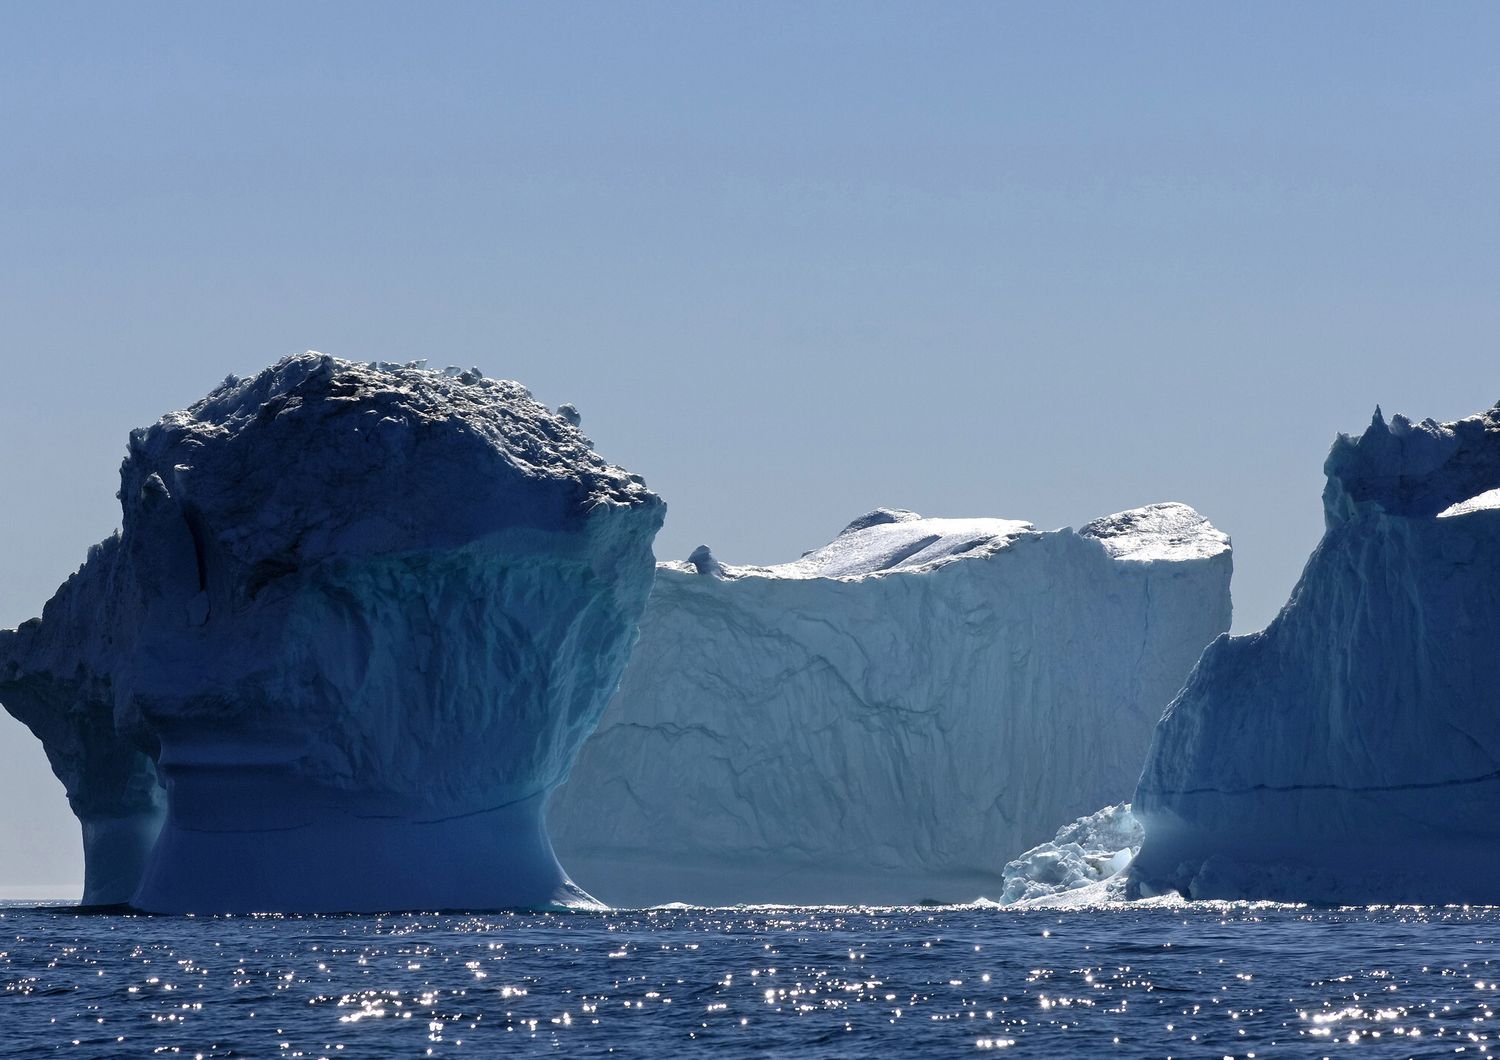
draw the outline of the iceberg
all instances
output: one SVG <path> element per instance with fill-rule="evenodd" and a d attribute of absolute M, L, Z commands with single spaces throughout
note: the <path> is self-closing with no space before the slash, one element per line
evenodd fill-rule
<path fill-rule="evenodd" d="M 151 753 L 117 734 L 114 724 L 113 660 L 116 647 L 130 630 L 122 620 L 132 609 L 132 596 L 115 578 L 121 541 L 117 534 L 91 549 L 83 568 L 68 579 L 44 608 L 43 615 L 12 630 L 0 630 L 0 703 L 40 739 L 54 774 L 63 782 L 71 807 L 81 826 L 85 858 L 84 905 L 122 905 L 130 900 L 144 870 L 146 859 L 166 817 L 166 800 Z"/>
<path fill-rule="evenodd" d="M 1059 829 L 1053 839 L 1032 848 L 1007 864 L 1002 871 L 1004 885 L 997 904 L 1036 908 L 1074 908 L 1097 905 L 1123 899 L 1128 869 L 1143 841 L 1144 829 L 1127 802 L 1098 810 Z"/>
<path fill-rule="evenodd" d="M 1262 632 L 1218 640 L 1211 645 L 1155 732 L 1133 803 L 1147 836 L 1130 872 L 1130 894 L 1146 896 L 1174 891 L 1191 898 L 1283 900 L 1334 903 L 1500 903 L 1500 712 L 1495 709 L 1500 688 L 1500 405 L 1483 414 L 1444 424 L 1376 414 L 1363 436 L 1339 436 L 1326 460 L 1325 532 L 1283 610 Z"/>
<path fill-rule="evenodd" d="M 40 738 L 84 828 L 87 902 L 119 902 L 156 912 L 315 911 L 523 907 L 590 904 L 556 861 L 541 812 L 620 679 L 654 575 L 651 545 L 665 509 L 639 478 L 603 462 L 570 419 L 547 411 L 519 384 L 485 378 L 477 369 L 430 372 L 418 365 L 360 364 L 311 353 L 286 359 L 248 380 L 230 379 L 192 407 L 132 433 L 121 475 L 122 525 L 34 620 L 0 639 L 0 700 Z"/>
<path fill-rule="evenodd" d="M 769 567 L 728 565 L 702 546 L 686 562 L 660 563 L 637 647 L 617 693 L 550 808 L 551 831 L 560 854 L 583 886 L 614 905 L 886 902 L 964 899 L 1003 888 L 1006 861 L 1052 835 L 1058 823 L 1129 796 L 1156 721 L 1207 644 L 1229 627 L 1231 556 L 1228 538 L 1185 504 L 1160 504 L 1112 515 L 1081 528 L 1043 532 L 1019 520 L 927 518 L 901 509 L 879 509 L 851 523 L 832 542 L 790 563 Z"/>

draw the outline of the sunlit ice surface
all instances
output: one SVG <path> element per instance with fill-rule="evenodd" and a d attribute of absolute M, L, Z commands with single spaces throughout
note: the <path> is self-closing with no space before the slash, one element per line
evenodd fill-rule
<path fill-rule="evenodd" d="M 890 908 L 779 907 L 677 908 L 589 913 L 451 915 L 162 917 L 79 913 L 71 909 L 10 902 L 0 907 L 0 1056 L 341 1057 L 539 1055 L 910 1056 L 1005 1051 L 1017 1056 L 1258 1057 L 1493 1055 L 1500 1011 L 1500 909 L 1397 907 L 1327 910 L 1239 903 L 1157 904 L 1067 911 L 1009 910 L 988 905 Z"/>

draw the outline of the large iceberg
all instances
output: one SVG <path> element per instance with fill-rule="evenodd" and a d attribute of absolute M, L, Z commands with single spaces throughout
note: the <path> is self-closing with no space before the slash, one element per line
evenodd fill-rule
<path fill-rule="evenodd" d="M 1325 532 L 1283 611 L 1263 632 L 1214 642 L 1156 731 L 1133 805 L 1146 827 L 1146 840 L 1131 870 L 1131 892 L 1144 895 L 1174 890 L 1193 898 L 1258 898 L 1323 902 L 1500 902 L 1500 524 L 1500 411 L 1445 424 L 1376 416 L 1361 438 L 1339 437 L 1326 461 Z"/>
<path fill-rule="evenodd" d="M 529 906 L 587 902 L 556 862 L 541 812 L 612 693 L 631 649 L 653 576 L 651 545 L 665 507 L 637 478 L 603 462 L 573 423 L 536 403 L 522 386 L 463 372 L 353 363 L 311 353 L 287 359 L 249 380 L 230 379 L 197 404 L 132 434 L 121 477 L 122 533 L 96 550 L 37 620 L 0 639 L 0 699 L 40 737 L 84 827 L 88 902 L 124 901 L 150 911 L 347 910 Z"/>
<path fill-rule="evenodd" d="M 1231 556 L 1227 538 L 1184 504 L 1160 504 L 1111 516 L 1080 529 L 1043 532 L 1022 521 L 931 518 L 884 508 L 855 521 L 829 544 L 791 563 L 773 567 L 727 566 L 702 547 L 685 563 L 662 563 L 623 684 L 549 811 L 554 841 L 579 882 L 611 903 L 866 902 L 967 899 L 1001 890 L 1007 860 L 1052 835 L 1057 823 L 1129 796 L 1154 725 L 1205 645 L 1229 627 Z"/>

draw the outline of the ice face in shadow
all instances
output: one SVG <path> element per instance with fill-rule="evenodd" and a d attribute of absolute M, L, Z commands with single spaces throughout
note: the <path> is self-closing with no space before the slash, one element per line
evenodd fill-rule
<path fill-rule="evenodd" d="M 651 545 L 665 508 L 636 478 L 604 463 L 574 426 L 533 401 L 523 387 L 470 372 L 432 373 L 415 366 L 362 365 L 310 353 L 283 361 L 248 381 L 230 380 L 193 407 L 132 435 L 122 474 L 123 533 L 87 564 L 52 637 L 53 670 L 36 670 L 23 654 L 0 689 L 7 706 L 39 700 L 27 675 L 76 672 L 90 678 L 77 693 L 64 686 L 53 709 L 99 744 L 139 749 L 167 787 L 167 820 L 148 857 L 132 903 L 150 911 L 345 910 L 530 906 L 584 902 L 552 854 L 540 812 L 619 680 L 653 576 Z M 95 613 L 112 617 L 113 642 L 70 672 L 64 646 L 93 625 Z M 25 719 L 47 742 L 46 708 L 30 708 Z M 77 778 L 62 775 L 71 793 L 95 782 L 86 761 Z M 38 629 L 48 632 L 55 600 Z"/>
<path fill-rule="evenodd" d="M 136 593 L 116 579 L 121 540 L 117 535 L 94 547 L 82 568 L 68 579 L 44 608 L 42 617 L 23 624 L 16 630 L 0 630 L 0 703 L 38 737 L 81 825 L 85 858 L 84 905 L 111 905 L 129 902 L 166 815 L 166 801 L 151 753 L 116 734 L 114 723 L 114 660 L 132 632 L 124 616 L 136 613 Z"/>
<path fill-rule="evenodd" d="M 1006 861 L 1053 835 L 1057 824 L 1129 796 L 1155 722 L 1206 644 L 1230 625 L 1228 539 L 1186 505 L 1166 504 L 1125 512 L 1074 531 L 1041 532 L 1025 522 L 996 519 L 925 519 L 910 511 L 884 508 L 855 521 L 830 543 L 791 563 L 770 567 L 727 566 L 701 547 L 687 563 L 661 563 L 636 650 L 616 697 L 549 812 L 554 840 L 579 882 L 612 904 L 964 900 L 1001 890 Z"/>
<path fill-rule="evenodd" d="M 1326 461 L 1325 533 L 1284 610 L 1262 633 L 1215 641 L 1160 724 L 1134 800 L 1147 837 L 1130 873 L 1133 894 L 1175 890 L 1193 898 L 1255 898 L 1336 903 L 1500 901 L 1500 710 L 1500 507 L 1500 412 L 1498 408 L 1448 425 L 1377 416 L 1361 438 L 1339 437 Z"/>

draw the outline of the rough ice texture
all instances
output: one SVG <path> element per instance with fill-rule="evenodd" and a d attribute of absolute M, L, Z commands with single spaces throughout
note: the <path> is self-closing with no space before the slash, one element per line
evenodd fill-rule
<path fill-rule="evenodd" d="M 1339 437 L 1326 461 L 1326 531 L 1283 611 L 1263 632 L 1218 640 L 1210 647 L 1155 734 L 1134 803 L 1148 836 L 1131 872 L 1131 892 L 1146 895 L 1174 890 L 1193 898 L 1253 898 L 1321 902 L 1500 902 L 1500 700 L 1500 511 L 1491 502 L 1500 483 L 1500 412 L 1500 407 L 1448 425 L 1377 416 L 1361 438 Z"/>
<path fill-rule="evenodd" d="M 601 460 L 575 426 L 533 401 L 524 387 L 466 372 L 358 364 L 313 354 L 289 358 L 245 382 L 231 378 L 197 404 L 132 434 L 122 473 L 123 526 L 8 650 L 0 644 L 0 695 L 41 737 L 75 805 L 103 791 L 103 816 L 136 815 L 160 804 L 142 777 L 157 771 L 167 787 L 167 819 L 132 894 L 123 879 L 96 880 L 94 850 L 86 849 L 91 901 L 123 897 L 148 910 L 474 908 L 584 901 L 552 856 L 540 813 L 618 681 L 654 574 L 650 546 L 665 507 L 639 480 Z M 124 746 L 127 780 L 96 769 L 92 749 Z"/>
<path fill-rule="evenodd" d="M 1123 893 L 1127 869 L 1143 841 L 1143 827 L 1126 802 L 1101 809 L 1060 828 L 1052 840 L 1028 850 L 1003 868 L 1004 885 L 999 898 L 1000 904 L 1034 907 L 1049 907 L 1100 904 L 1118 899 Z"/>
<path fill-rule="evenodd" d="M 580 884 L 614 904 L 964 900 L 1001 890 L 1006 861 L 1053 834 L 1058 823 L 1129 795 L 1154 724 L 1201 652 L 1230 622 L 1228 540 L 1192 510 L 1174 503 L 1123 513 L 1077 531 L 1042 532 L 1023 522 L 994 519 L 926 519 L 905 510 L 881 509 L 857 520 L 831 543 L 792 563 L 772 567 L 726 566 L 700 548 L 689 563 L 660 563 L 636 652 L 617 694 L 549 812 L 554 839 Z"/>
<path fill-rule="evenodd" d="M 55 774 L 63 781 L 72 809 L 80 821 L 85 857 L 84 904 L 106 905 L 128 902 L 144 869 L 146 858 L 165 818 L 166 800 L 151 754 L 116 734 L 114 723 L 114 660 L 131 631 L 121 617 L 134 613 L 137 595 L 117 578 L 120 538 L 116 535 L 91 549 L 83 568 L 68 579 L 44 608 L 42 617 L 22 624 L 17 630 L 0 630 L 0 703 L 39 738 Z"/>

